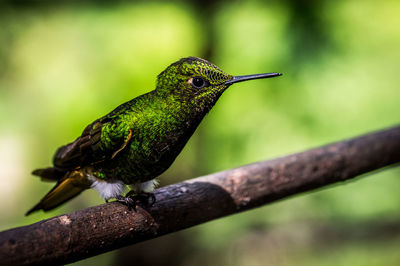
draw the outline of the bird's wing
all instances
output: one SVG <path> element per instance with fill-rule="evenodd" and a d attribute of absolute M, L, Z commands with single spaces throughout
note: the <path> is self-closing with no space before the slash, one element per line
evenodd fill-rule
<path fill-rule="evenodd" d="M 59 169 L 68 170 L 74 169 L 112 159 L 117 154 L 124 149 L 132 136 L 132 132 L 129 128 L 127 134 L 120 132 L 120 134 L 108 134 L 108 141 L 114 145 L 102 145 L 103 144 L 101 137 L 103 128 L 109 127 L 110 129 L 112 121 L 111 116 L 106 116 L 95 121 L 86 127 L 81 136 L 79 137 L 73 142 L 59 148 L 54 155 L 54 166 Z"/>

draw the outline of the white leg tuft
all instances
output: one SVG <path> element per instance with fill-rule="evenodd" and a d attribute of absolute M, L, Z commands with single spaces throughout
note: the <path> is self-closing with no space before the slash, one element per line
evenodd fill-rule
<path fill-rule="evenodd" d="M 133 185 L 131 185 L 131 188 L 137 193 L 143 192 L 147 193 L 152 192 L 159 183 L 158 180 L 154 179 L 151 180 L 146 182 L 140 183 Z"/>
<path fill-rule="evenodd" d="M 99 195 L 106 200 L 110 199 L 111 198 L 115 198 L 123 193 L 126 189 L 126 188 L 125 184 L 121 181 L 116 181 L 112 182 L 102 181 L 95 180 L 91 186 L 93 188 L 98 191 Z"/>

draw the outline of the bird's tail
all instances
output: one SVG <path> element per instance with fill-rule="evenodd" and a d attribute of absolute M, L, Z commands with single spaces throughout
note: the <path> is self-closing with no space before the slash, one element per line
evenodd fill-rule
<path fill-rule="evenodd" d="M 38 176 L 40 177 L 42 181 L 50 181 L 48 182 L 59 181 L 66 173 L 66 171 L 63 171 L 53 167 L 51 167 L 47 168 L 37 169 L 32 172 L 32 175 Z"/>
<path fill-rule="evenodd" d="M 80 170 L 67 171 L 67 172 L 58 170 L 54 168 L 47 168 L 43 169 L 37 169 L 31 173 L 35 175 L 40 176 L 42 180 L 49 181 L 57 181 L 56 185 L 41 199 L 39 203 L 32 208 L 25 214 L 26 216 L 36 211 L 41 209 L 47 211 L 55 208 L 65 202 L 81 193 L 84 190 L 90 187 L 91 183 L 87 178 L 85 174 Z"/>

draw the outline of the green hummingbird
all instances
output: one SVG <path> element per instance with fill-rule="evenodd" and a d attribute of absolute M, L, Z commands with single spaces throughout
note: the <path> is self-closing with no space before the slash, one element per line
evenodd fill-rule
<path fill-rule="evenodd" d="M 227 74 L 211 63 L 203 59 L 195 57 L 183 58 L 169 66 L 157 76 L 156 89 L 137 97 L 121 105 L 106 115 L 96 120 L 87 126 L 76 140 L 59 148 L 56 152 L 53 159 L 53 167 L 34 170 L 32 174 L 38 176 L 43 180 L 55 181 L 56 185 L 25 215 L 41 209 L 47 212 L 79 194 L 85 189 L 92 188 L 98 191 L 99 195 L 107 201 L 113 198 L 133 208 L 136 206 L 136 197 L 142 195 L 151 196 L 154 204 L 155 199 L 151 192 L 157 184 L 156 177 L 167 170 L 181 151 L 204 117 L 214 105 L 225 90 L 232 84 L 248 80 L 274 77 L 282 75 L 278 73 L 272 73 L 238 76 L 234 76 Z M 127 186 L 132 189 L 124 196 Z"/>

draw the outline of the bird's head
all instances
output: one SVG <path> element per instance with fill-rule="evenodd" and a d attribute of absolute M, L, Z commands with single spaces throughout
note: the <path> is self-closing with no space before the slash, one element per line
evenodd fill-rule
<path fill-rule="evenodd" d="M 197 102 L 203 102 L 203 100 L 209 102 L 213 101 L 215 102 L 218 98 L 228 87 L 234 83 L 247 80 L 280 76 L 280 73 L 272 73 L 241 76 L 233 76 L 226 73 L 213 64 L 203 59 L 195 57 L 186 57 L 188 58 L 183 58 L 169 66 L 158 76 L 156 90 L 162 93 L 172 94 L 177 96 L 182 99 Z"/>

